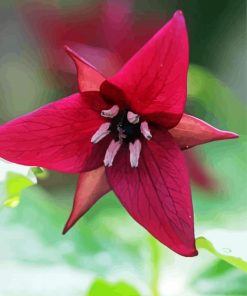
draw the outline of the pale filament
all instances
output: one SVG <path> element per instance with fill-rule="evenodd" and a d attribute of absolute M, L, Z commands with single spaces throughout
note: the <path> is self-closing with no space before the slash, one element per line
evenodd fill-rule
<path fill-rule="evenodd" d="M 110 133 L 109 126 L 110 128 L 110 124 L 108 121 L 107 123 L 103 123 L 95 133 L 92 137 L 91 140 L 91 142 L 95 144 L 97 143 L 105 137 Z"/>
<path fill-rule="evenodd" d="M 139 159 L 142 145 L 141 144 L 140 140 L 138 139 L 133 143 L 129 142 L 130 158 L 130 163 L 132 168 L 134 168 L 138 167 Z"/>
<path fill-rule="evenodd" d="M 141 132 L 146 139 L 149 140 L 153 137 L 152 136 L 147 122 L 145 121 L 143 122 L 142 122 L 140 127 L 141 131 Z"/>
<path fill-rule="evenodd" d="M 108 118 L 112 118 L 116 116 L 117 115 L 119 111 L 119 107 L 117 105 L 113 105 L 115 106 L 111 106 L 113 107 L 107 110 L 102 110 L 101 112 L 101 116 Z"/>
<path fill-rule="evenodd" d="M 121 142 L 119 141 L 112 140 L 108 148 L 107 149 L 104 160 L 104 164 L 107 168 L 108 167 L 112 166 L 113 162 L 114 159 L 117 153 L 121 146 Z"/>

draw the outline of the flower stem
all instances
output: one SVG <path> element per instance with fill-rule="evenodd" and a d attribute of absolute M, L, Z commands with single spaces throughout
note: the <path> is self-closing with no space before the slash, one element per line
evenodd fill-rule
<path fill-rule="evenodd" d="M 157 240 L 150 236 L 149 239 L 151 257 L 152 275 L 151 282 L 151 286 L 152 296 L 159 296 L 159 280 L 160 272 L 159 274 L 160 268 L 160 258 L 161 256 L 159 246 Z"/>

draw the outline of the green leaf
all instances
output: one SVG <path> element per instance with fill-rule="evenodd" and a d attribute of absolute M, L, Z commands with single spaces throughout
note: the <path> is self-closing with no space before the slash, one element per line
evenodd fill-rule
<path fill-rule="evenodd" d="M 237 232 L 221 230 L 212 230 L 197 238 L 196 243 L 197 248 L 205 249 L 213 254 L 219 258 L 225 261 L 242 270 L 247 272 L 247 252 L 246 254 L 247 246 L 247 232 Z"/>
<path fill-rule="evenodd" d="M 196 116 L 197 116 L 220 128 L 225 128 L 230 129 L 239 134 L 246 134 L 245 123 L 246 105 L 235 96 L 228 87 L 227 87 L 211 73 L 203 67 L 195 65 L 190 65 L 188 80 L 188 94 L 190 99 L 188 103 L 188 111 Z M 195 114 L 193 111 L 193 104 L 195 104 Z"/>
<path fill-rule="evenodd" d="M 0 159 L 0 183 L 1 195 L 0 199 L 2 202 L 3 206 L 9 207 L 13 208 L 20 204 L 20 195 L 23 190 L 37 183 L 37 179 L 33 172 L 31 167 L 13 164 L 4 160 Z"/>
<path fill-rule="evenodd" d="M 7 179 L 6 182 L 6 186 L 7 194 L 8 198 L 11 198 L 16 197 L 20 195 L 21 191 L 28 187 L 32 186 L 34 183 L 28 178 L 19 174 L 15 173 L 8 173 Z"/>
<path fill-rule="evenodd" d="M 196 196 L 194 203 L 195 216 L 197 226 L 202 221 L 204 228 L 206 223 L 213 227 L 215 224 L 224 226 L 239 223 L 241 226 L 243 218 L 246 217 L 246 207 L 239 207 L 239 205 L 246 202 L 247 187 L 246 186 L 246 169 L 243 164 L 247 161 L 246 154 L 247 144 L 246 137 L 246 104 L 242 101 L 227 87 L 205 68 L 195 65 L 190 65 L 188 81 L 188 91 L 187 112 L 204 120 L 218 128 L 229 130 L 240 134 L 240 139 L 213 142 L 193 149 L 201 151 L 201 160 L 203 165 L 208 167 L 208 171 L 216 179 L 218 186 L 212 193 L 204 190 L 198 186 L 194 186 L 192 195 Z"/>
<path fill-rule="evenodd" d="M 91 286 L 87 294 L 87 296 L 140 296 L 140 294 L 134 287 L 127 283 L 122 281 L 120 281 L 116 283 L 110 283 L 103 279 L 96 279 Z"/>
<path fill-rule="evenodd" d="M 152 236 L 149 236 L 150 249 L 151 259 L 150 266 L 152 278 L 151 281 L 151 287 L 153 295 L 154 296 L 158 296 L 159 294 L 159 283 L 160 277 L 159 279 L 160 273 L 160 267 L 161 255 L 159 242 Z"/>
<path fill-rule="evenodd" d="M 115 204 L 119 204 L 117 200 L 113 195 L 106 196 L 99 201 L 90 212 L 91 218 L 88 214 L 80 220 L 66 235 L 62 235 L 62 229 L 69 215 L 71 205 L 65 207 L 61 199 L 61 194 L 59 200 L 52 196 L 39 186 L 33 186 L 22 192 L 22 201 L 17 211 L 11 211 L 11 215 L 5 215 L 8 213 L 2 213 L 5 224 L 3 227 L 20 227 L 20 223 L 27 230 L 28 234 L 26 238 L 22 240 L 23 249 L 18 248 L 16 251 L 17 256 L 16 260 L 26 261 L 32 264 L 37 264 L 64 263 L 76 268 L 85 269 L 92 272 L 98 276 L 104 276 L 113 273 L 116 275 L 114 268 L 115 264 L 121 267 L 121 272 L 129 269 L 133 271 L 132 278 L 135 277 L 143 280 L 144 274 L 140 269 L 143 270 L 144 260 L 143 261 L 144 251 L 149 248 L 145 243 L 146 233 L 140 229 L 123 210 L 114 211 L 114 203 L 111 201 L 111 213 L 107 207 L 110 203 L 110 199 L 114 200 Z M 26 250 L 33 249 L 32 244 L 36 245 L 35 239 L 39 238 L 39 244 L 50 249 L 47 253 L 41 247 L 37 249 L 37 252 L 27 252 Z M 74 193 L 70 192 L 70 204 Z M 102 207 L 106 211 L 98 211 Z M 141 238 L 144 244 L 139 244 Z M 126 234 L 126 226 L 129 230 Z M 14 249 L 18 245 L 13 245 Z M 9 232 L 7 234 L 11 236 Z"/>
<path fill-rule="evenodd" d="M 25 177 L 31 181 L 32 181 L 33 184 L 37 183 L 37 179 L 33 172 L 32 171 L 33 168 L 29 166 L 25 166 L 16 164 L 0 159 L 0 182 L 3 182 L 7 180 L 8 178 L 8 174 L 10 173 L 14 173 Z"/>
<path fill-rule="evenodd" d="M 1 213 L 1 223 L 0 227 L 1 243 L 0 262 L 13 262 L 26 268 L 38 268 L 43 271 L 52 266 L 59 268 L 68 268 L 68 281 L 73 284 L 73 273 L 81 274 L 81 295 L 85 295 L 92 278 L 102 277 L 111 279 L 114 274 L 114 281 L 123 280 L 140 288 L 148 294 L 149 290 L 150 262 L 144 259 L 149 256 L 149 247 L 146 234 L 125 212 L 115 197 L 111 194 L 104 197 L 91 209 L 89 213 L 78 222 L 67 235 L 62 235 L 62 230 L 71 209 L 74 187 L 66 193 L 65 189 L 56 194 L 50 194 L 39 186 L 32 186 L 22 192 L 22 201 L 16 210 L 10 211 L 4 208 Z M 115 291 L 128 289 L 118 284 Z M 70 295 L 78 295 L 78 288 L 75 294 L 72 290 Z M 64 198 L 71 203 L 65 206 Z M 90 277 L 90 282 L 85 281 L 85 276 Z"/>
<path fill-rule="evenodd" d="M 210 295 L 230 295 L 234 296 L 241 295 L 247 295 L 247 274 L 241 270 L 237 269 L 228 263 L 222 260 L 218 260 L 208 267 L 201 273 L 200 273 L 193 279 L 192 284 L 193 289 L 197 291 L 200 296 L 205 294 Z"/>
<path fill-rule="evenodd" d="M 18 206 L 20 202 L 20 198 L 19 196 L 16 196 L 9 198 L 2 204 L 7 207 L 13 208 Z"/>
<path fill-rule="evenodd" d="M 40 179 L 45 179 L 48 175 L 48 171 L 40 167 L 32 167 L 31 170 L 35 176 L 36 176 Z"/>

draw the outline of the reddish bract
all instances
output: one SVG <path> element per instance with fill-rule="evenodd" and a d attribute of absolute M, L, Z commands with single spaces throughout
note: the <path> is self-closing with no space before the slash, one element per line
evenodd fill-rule
<path fill-rule="evenodd" d="M 219 140 L 230 139 L 235 138 L 238 136 L 236 133 L 225 131 L 220 130 L 205 122 L 197 118 L 187 114 L 183 114 L 181 119 L 177 126 L 170 130 L 170 132 L 173 136 L 177 142 L 181 149 L 186 149 L 191 148 L 197 145 Z"/>
<path fill-rule="evenodd" d="M 64 229 L 64 233 L 106 192 L 113 190 L 132 217 L 160 241 L 174 251 L 185 256 L 194 256 L 198 253 L 195 248 L 193 214 L 188 172 L 181 149 L 216 140 L 238 137 L 233 133 L 221 131 L 194 117 L 183 114 L 186 97 L 186 84 L 188 64 L 188 43 L 185 22 L 182 14 L 179 10 L 173 17 L 116 75 L 107 80 L 93 67 L 67 47 L 67 51 L 77 66 L 80 93 L 50 104 L 10 122 L 0 127 L 0 157 L 17 163 L 43 167 L 69 173 L 81 172 L 71 215 Z M 97 129 L 106 122 L 109 127 L 104 139 L 94 145 L 90 141 L 97 142 L 94 137 Z M 112 104 L 118 114 L 111 115 Z M 132 147 L 129 156 L 128 143 Z M 103 159 L 107 168 L 103 168 Z"/>
<path fill-rule="evenodd" d="M 105 168 L 102 166 L 88 172 L 81 173 L 79 177 L 76 191 L 74 201 L 73 208 L 70 216 L 64 228 L 63 233 L 65 233 L 73 226 L 75 222 L 91 208 L 98 199 L 111 190 L 111 188 L 108 183 L 105 173 Z"/>

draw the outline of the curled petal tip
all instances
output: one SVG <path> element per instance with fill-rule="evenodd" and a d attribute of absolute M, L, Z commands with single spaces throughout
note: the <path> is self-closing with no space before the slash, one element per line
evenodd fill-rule
<path fill-rule="evenodd" d="M 71 51 L 71 48 L 69 46 L 65 45 L 63 46 L 65 51 Z"/>
<path fill-rule="evenodd" d="M 64 45 L 64 49 L 66 52 L 72 59 L 73 60 L 76 58 L 81 59 L 81 57 L 72 49 L 68 46 L 66 45 Z"/>
<path fill-rule="evenodd" d="M 224 138 L 226 139 L 230 139 L 239 138 L 239 134 L 233 132 L 227 131 L 225 131 L 224 134 Z"/>
<path fill-rule="evenodd" d="M 63 47 L 66 52 L 70 55 L 74 53 L 73 51 L 69 46 L 65 45 L 63 46 L 65 47 Z"/>
<path fill-rule="evenodd" d="M 182 11 L 180 10 L 178 10 L 174 13 L 173 18 L 174 19 L 182 21 L 184 20 L 184 15 Z"/>
<path fill-rule="evenodd" d="M 81 217 L 78 215 L 76 215 L 74 211 L 72 211 L 69 218 L 68 219 L 63 229 L 62 234 L 65 235 L 74 225 L 79 219 Z"/>
<path fill-rule="evenodd" d="M 69 231 L 72 226 L 73 225 L 69 225 L 69 220 L 64 227 L 63 231 L 62 232 L 63 236 L 64 235 Z"/>
<path fill-rule="evenodd" d="M 71 48 L 69 46 L 65 45 L 64 45 L 64 49 L 69 56 L 74 62 L 77 66 L 78 61 L 83 63 L 93 68 L 94 69 L 95 69 L 94 66 L 93 66 L 83 58 Z"/>
<path fill-rule="evenodd" d="M 105 79 L 102 74 L 100 74 L 94 66 L 93 66 L 68 46 L 64 46 L 64 48 L 69 57 L 71 58 L 75 65 L 77 70 L 77 78 L 80 92 L 82 93 L 86 91 L 98 91 L 100 87 L 100 86 Z"/>
<path fill-rule="evenodd" d="M 186 257 L 193 257 L 198 255 L 198 251 L 195 249 L 192 250 L 187 252 L 182 253 L 181 255 L 185 256 Z"/>
<path fill-rule="evenodd" d="M 177 10 L 174 14 L 174 16 L 183 16 L 183 14 L 182 10 Z"/>

